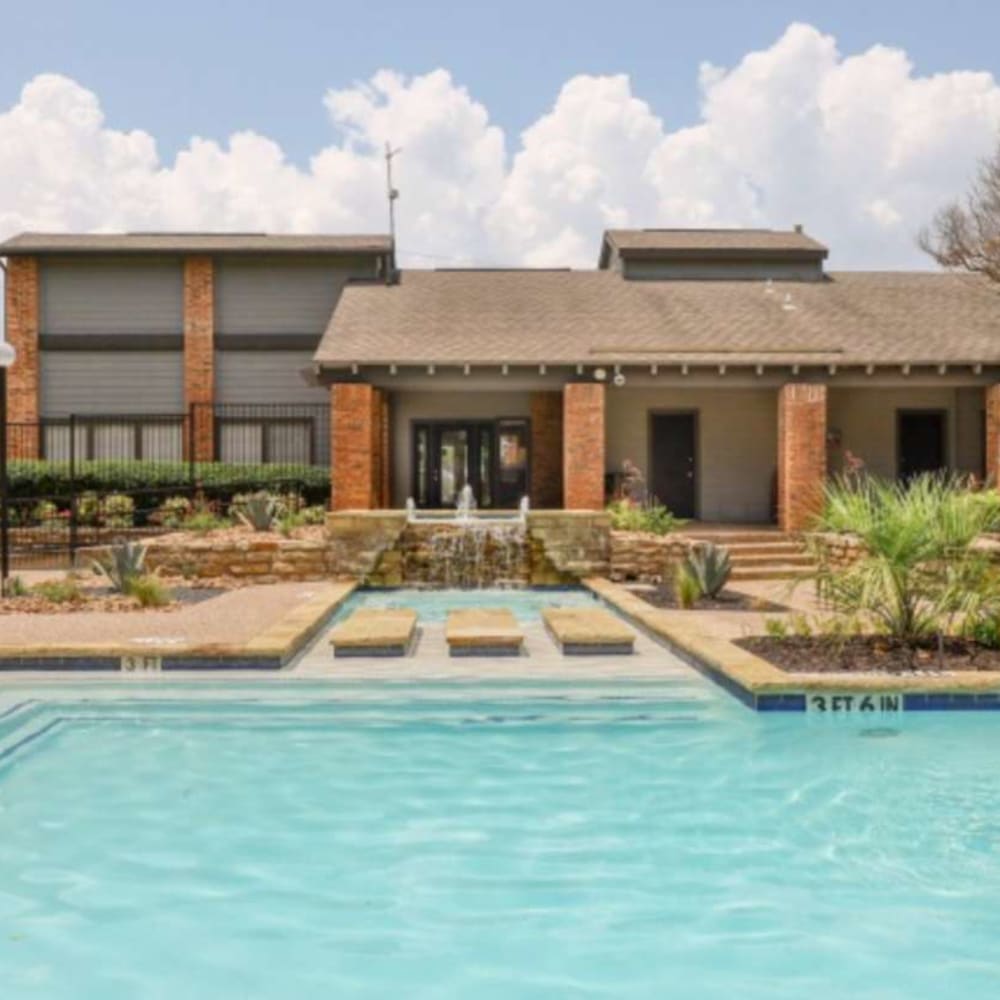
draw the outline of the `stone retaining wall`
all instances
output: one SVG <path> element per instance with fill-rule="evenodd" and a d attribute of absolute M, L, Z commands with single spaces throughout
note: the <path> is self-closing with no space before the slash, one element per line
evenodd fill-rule
<path fill-rule="evenodd" d="M 148 543 L 146 561 L 148 568 L 194 579 L 210 579 L 224 577 L 247 579 L 255 583 L 326 579 L 340 576 L 331 547 L 325 539 L 303 539 L 287 538 L 269 533 L 255 533 L 244 536 L 200 537 L 178 533 L 154 539 Z"/>
<path fill-rule="evenodd" d="M 658 535 L 646 532 L 612 531 L 610 535 L 610 578 L 615 581 L 634 581 L 659 584 L 669 573 L 669 568 L 686 556 L 692 544 L 691 540 L 680 534 Z"/>
<path fill-rule="evenodd" d="M 605 512 L 576 511 L 530 511 L 524 524 L 514 521 L 463 525 L 450 521 L 408 521 L 405 511 L 337 511 L 328 515 L 325 532 L 316 531 L 308 537 L 286 538 L 276 533 L 232 529 L 201 535 L 179 532 L 147 540 L 147 567 L 192 579 L 239 578 L 259 583 L 333 578 L 352 579 L 370 586 L 535 586 L 572 584 L 586 576 L 605 576 L 611 571 L 611 532 Z M 79 550 L 79 564 L 84 565 L 107 554 L 107 546 Z"/>

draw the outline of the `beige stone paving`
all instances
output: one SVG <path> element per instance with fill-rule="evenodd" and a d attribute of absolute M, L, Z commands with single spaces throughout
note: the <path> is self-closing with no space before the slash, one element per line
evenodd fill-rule
<path fill-rule="evenodd" d="M 691 611 L 660 609 L 659 613 L 665 621 L 682 625 L 686 628 L 699 628 L 716 636 L 732 639 L 764 634 L 765 624 L 768 619 L 789 618 L 795 615 L 804 615 L 811 620 L 817 617 L 829 617 L 829 612 L 824 611 L 815 597 L 813 586 L 807 582 L 802 582 L 793 587 L 788 580 L 772 581 L 744 581 L 729 585 L 728 590 L 784 606 L 788 610 L 783 612 L 729 611 L 715 610 Z"/>
<path fill-rule="evenodd" d="M 0 614 L 0 655 L 6 647 L 44 644 L 53 646 L 111 644 L 156 638 L 168 640 L 167 646 L 235 645 L 245 643 L 278 623 L 295 608 L 316 595 L 327 584 L 298 582 L 237 589 L 175 611 L 107 612 L 78 612 L 62 614 Z"/>

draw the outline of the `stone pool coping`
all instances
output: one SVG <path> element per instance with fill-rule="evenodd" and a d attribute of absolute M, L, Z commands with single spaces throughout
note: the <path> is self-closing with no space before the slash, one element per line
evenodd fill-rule
<path fill-rule="evenodd" d="M 622 586 L 603 578 L 584 578 L 583 585 L 617 611 L 664 643 L 673 653 L 723 687 L 750 708 L 760 711 L 817 712 L 821 714 L 840 714 L 953 709 L 958 710 L 1000 710 L 1000 673 L 961 671 L 915 677 L 880 674 L 789 674 L 736 644 L 730 639 L 711 634 L 713 612 L 700 610 L 690 623 L 677 621 L 677 613 L 655 608 Z"/>
<path fill-rule="evenodd" d="M 103 642 L 21 643 L 0 648 L 0 673 L 12 671 L 112 671 L 126 673 L 153 673 L 178 670 L 278 670 L 284 667 L 316 636 L 326 620 L 356 589 L 356 582 L 333 582 L 314 586 L 317 593 L 293 607 L 278 621 L 241 643 L 224 643 L 206 642 L 158 645 L 127 640 Z"/>

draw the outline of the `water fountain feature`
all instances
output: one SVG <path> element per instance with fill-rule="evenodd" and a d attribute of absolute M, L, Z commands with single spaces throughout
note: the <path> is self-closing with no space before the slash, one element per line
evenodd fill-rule
<path fill-rule="evenodd" d="M 471 588 L 523 586 L 529 574 L 529 557 L 526 526 L 529 504 L 528 497 L 523 497 L 516 512 L 493 513 L 478 511 L 472 487 L 465 485 L 459 493 L 454 512 L 419 512 L 412 498 L 407 501 L 407 536 L 404 541 L 404 574 L 407 579 L 419 580 L 423 586 Z"/>

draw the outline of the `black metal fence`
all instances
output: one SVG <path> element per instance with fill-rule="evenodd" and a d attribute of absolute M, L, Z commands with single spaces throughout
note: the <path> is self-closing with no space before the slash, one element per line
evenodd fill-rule
<path fill-rule="evenodd" d="M 179 414 L 93 414 L 46 418 L 32 424 L 8 424 L 7 564 L 14 570 L 72 565 L 80 549 L 124 537 L 140 537 L 172 531 L 191 522 L 205 524 L 227 512 L 234 496 L 264 489 L 276 494 L 294 494 L 307 504 L 326 504 L 329 491 L 329 409 L 327 405 L 226 404 L 194 406 Z"/>

